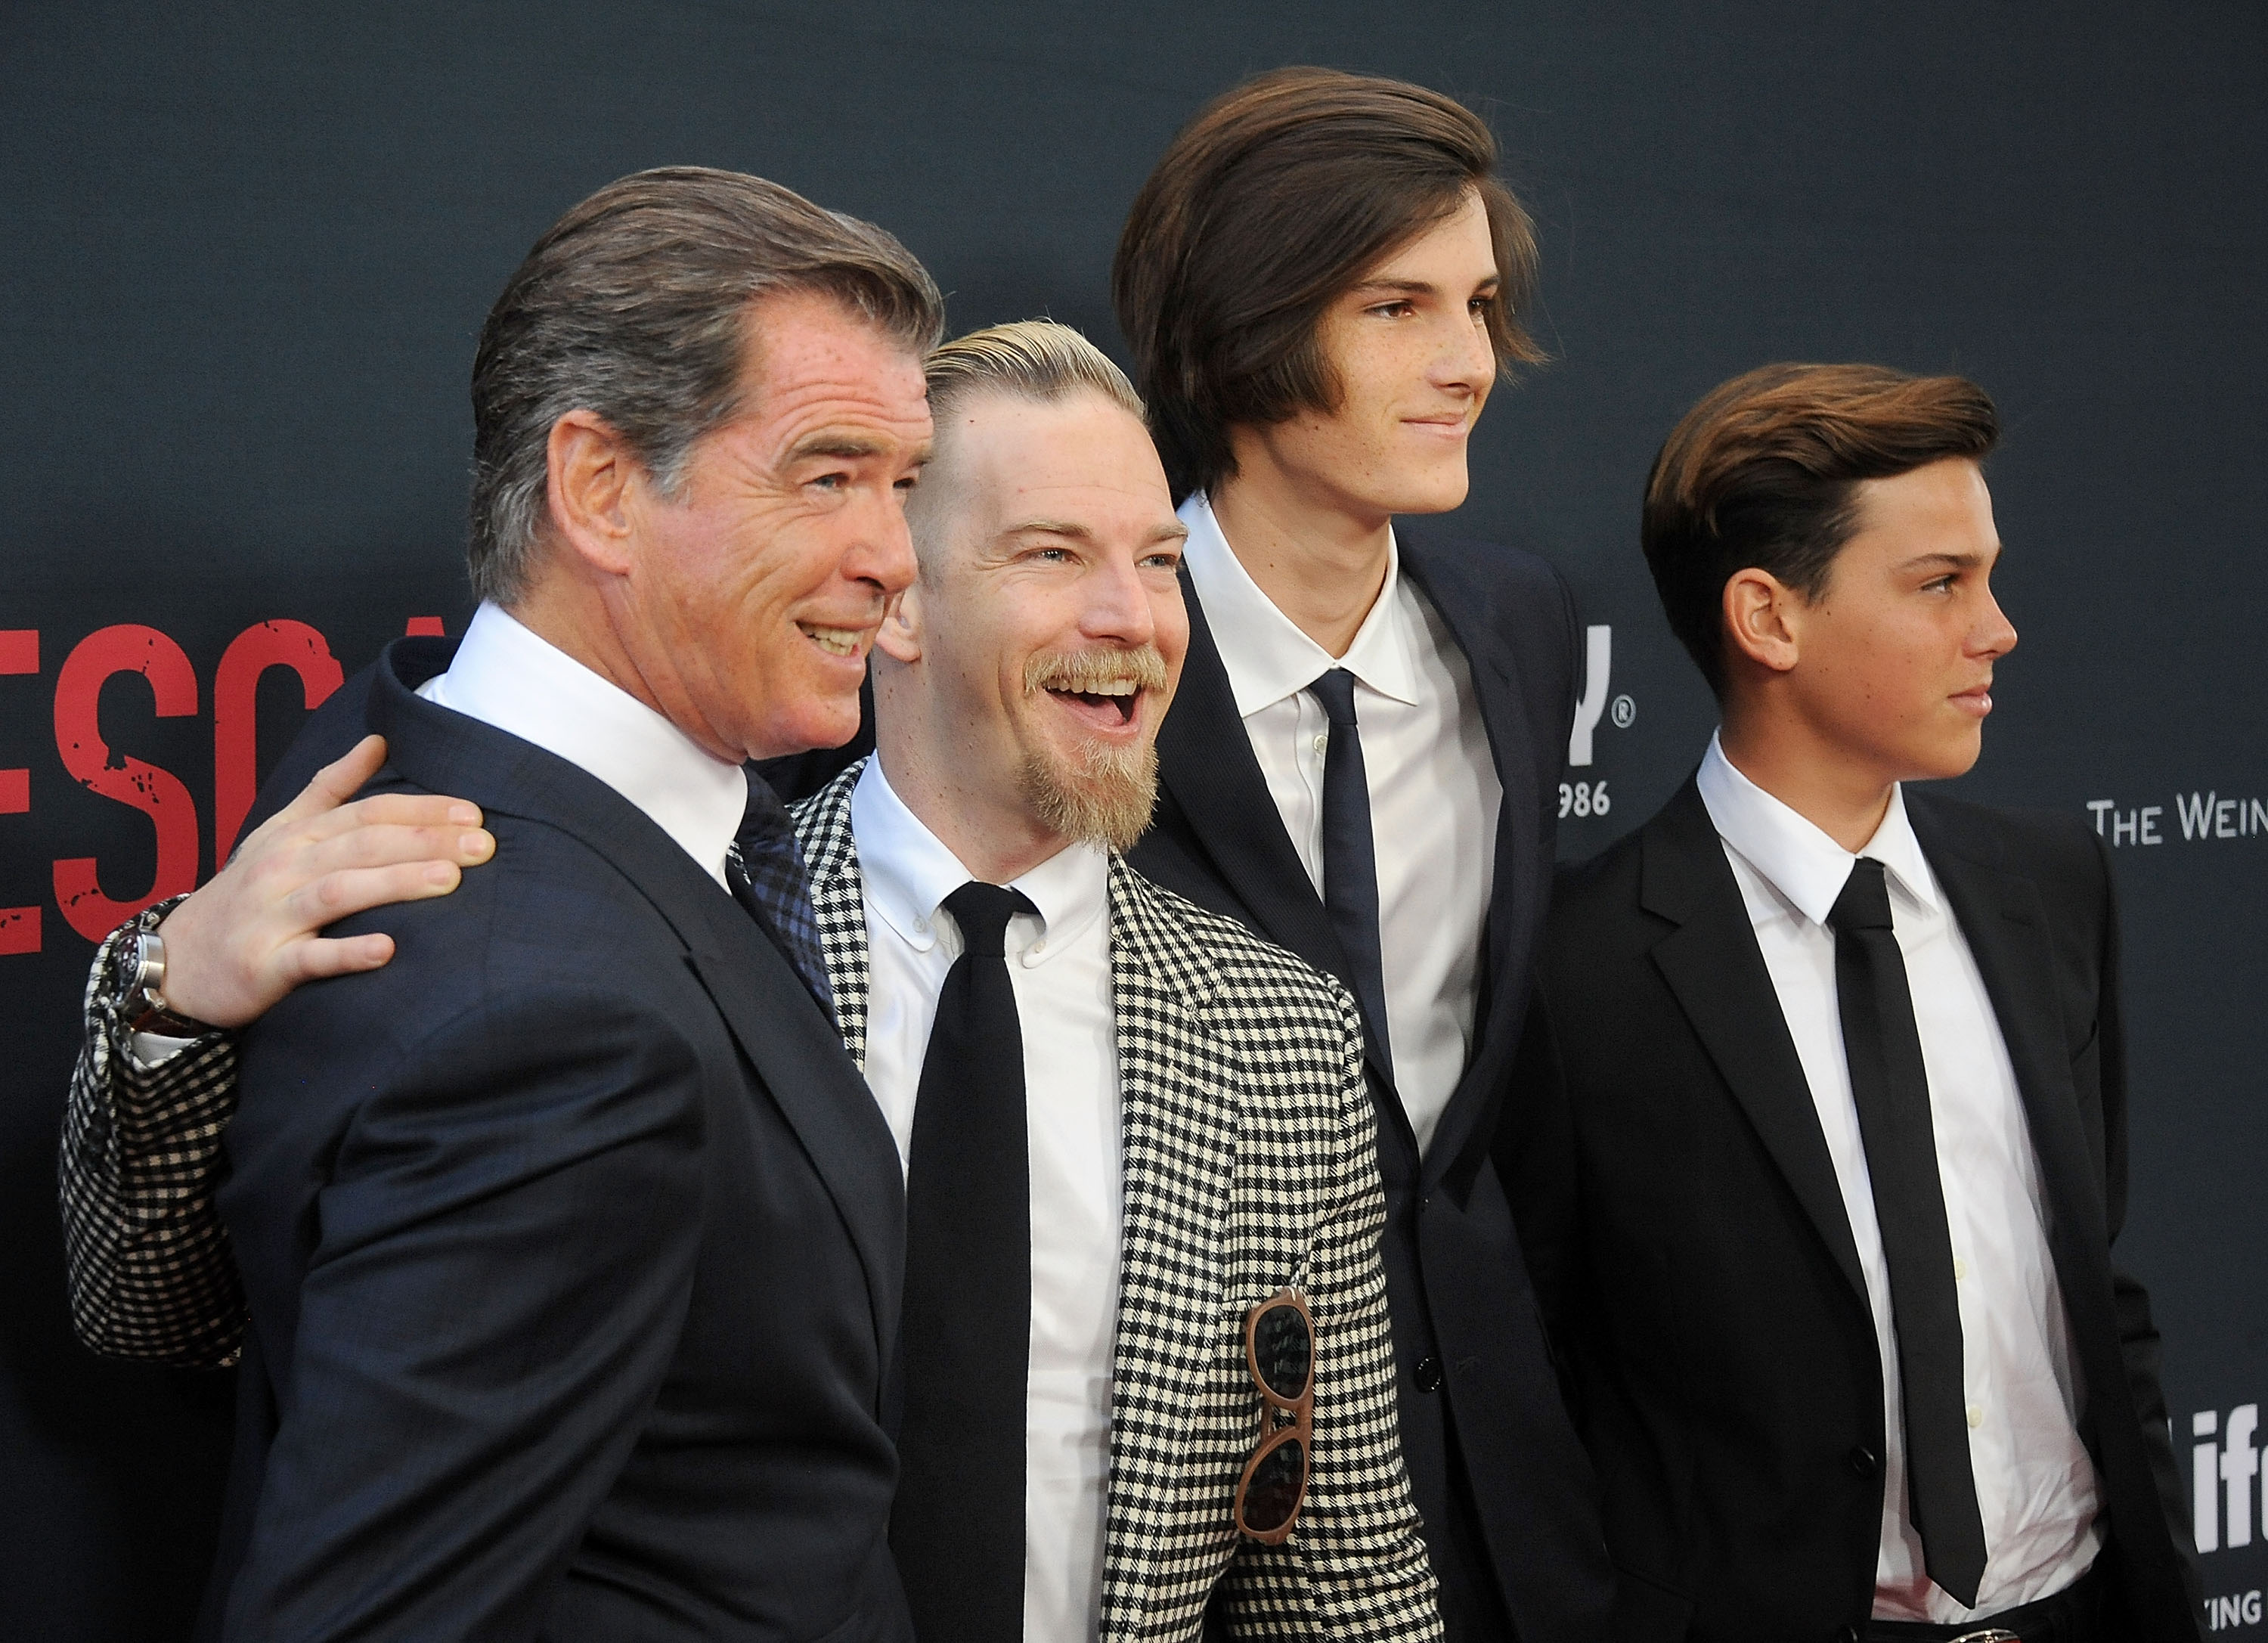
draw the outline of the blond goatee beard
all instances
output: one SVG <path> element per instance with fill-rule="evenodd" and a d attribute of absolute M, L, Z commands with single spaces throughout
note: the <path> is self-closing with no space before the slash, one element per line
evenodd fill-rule
<path fill-rule="evenodd" d="M 1022 795 L 1038 818 L 1060 836 L 1123 852 L 1131 848 L 1149 826 L 1156 801 L 1157 757 L 1153 737 L 1128 748 L 1091 745 L 1082 748 L 1074 767 L 1035 751 L 1027 755 L 1018 775 Z M 1101 650 L 1044 653 L 1027 660 L 1025 682 L 1027 695 L 1047 690 L 1091 692 L 1113 683 L 1130 682 L 1138 689 L 1164 690 L 1169 680 L 1166 664 L 1153 646 L 1125 651 Z"/>

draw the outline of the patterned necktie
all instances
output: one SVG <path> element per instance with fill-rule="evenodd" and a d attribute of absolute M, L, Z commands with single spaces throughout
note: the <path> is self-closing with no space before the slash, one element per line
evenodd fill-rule
<path fill-rule="evenodd" d="M 1884 1250 L 1902 1386 L 1908 1492 L 1912 1520 L 1923 1544 L 1926 1570 L 1938 1586 L 1966 1606 L 1974 1606 L 1988 1558 L 1969 1443 L 1962 1324 L 1926 1077 L 1902 952 L 1896 939 L 1883 864 L 1861 857 L 1827 917 L 1835 933 L 1837 1002 L 1852 1087 Z"/>
<path fill-rule="evenodd" d="M 816 914 L 810 898 L 806 869 L 790 814 L 767 783 L 748 772 L 749 798 L 739 835 L 726 852 L 726 880 L 735 897 L 773 936 L 831 1022 L 835 1018 L 834 1004 Z"/>
<path fill-rule="evenodd" d="M 944 980 L 918 1086 L 907 1190 L 907 1258 L 900 1352 L 905 1402 L 898 1437 L 901 1470 L 889 1535 L 918 1638 L 960 1643 L 1022 1643 L 1031 1241 L 1026 1089 L 1020 1019 L 1003 950 L 1009 918 L 1034 908 L 1018 891 L 972 881 L 944 899 L 965 944 Z"/>
<path fill-rule="evenodd" d="M 1335 667 L 1306 687 L 1323 707 L 1329 726 L 1321 810 L 1324 899 L 1327 911 L 1348 960 L 1351 973 L 1345 977 L 1361 1006 L 1373 1050 L 1390 1073 L 1392 1062 L 1383 985 L 1375 851 L 1366 768 L 1353 699 L 1355 676 Z"/>

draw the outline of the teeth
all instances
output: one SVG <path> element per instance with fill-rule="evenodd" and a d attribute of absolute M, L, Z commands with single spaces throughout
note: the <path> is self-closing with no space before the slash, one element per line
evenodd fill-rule
<path fill-rule="evenodd" d="M 1067 693 L 1117 696 L 1131 696 L 1138 693 L 1139 686 L 1130 679 L 1103 682 L 1091 683 L 1078 689 L 1066 686 L 1054 687 Z"/>
<path fill-rule="evenodd" d="M 828 653 L 844 656 L 850 656 L 858 653 L 863 636 L 859 630 L 818 627 L 805 625 L 800 630 Z"/>

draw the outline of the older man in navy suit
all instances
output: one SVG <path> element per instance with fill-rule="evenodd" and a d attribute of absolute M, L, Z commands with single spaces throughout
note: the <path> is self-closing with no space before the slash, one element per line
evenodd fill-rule
<path fill-rule="evenodd" d="M 314 984 L 288 997 L 243 1037 L 222 1205 L 249 1311 L 231 1506 L 203 1630 L 229 1638 L 909 1638 L 911 1623 L 887 1544 L 895 1460 L 882 1397 L 898 1334 L 905 1203 L 895 1146 L 836 1031 L 792 834 L 744 762 L 843 739 L 855 728 L 866 650 L 914 569 L 902 501 L 931 441 L 920 359 L 939 332 L 937 292 L 894 239 L 757 179 L 697 170 L 644 173 L 600 190 L 534 247 L 488 318 L 475 365 L 472 571 L 482 603 L 461 644 L 407 639 L 388 652 L 366 696 L 389 763 L 354 817 L 423 839 L 452 828 L 450 851 L 496 858 L 453 895 L 391 910 L 387 937 L 350 919 L 331 967 L 392 961 L 356 985 Z M 102 1006 L 147 1041 L 241 1017 L 243 1005 L 164 976 L 161 935 L 122 950 Z M 459 851 L 448 801 L 475 802 L 489 831 Z"/>

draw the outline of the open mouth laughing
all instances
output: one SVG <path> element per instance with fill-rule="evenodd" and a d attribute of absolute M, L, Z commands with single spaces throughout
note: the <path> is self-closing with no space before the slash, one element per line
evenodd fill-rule
<path fill-rule="evenodd" d="M 1046 653 L 1031 658 L 1026 667 L 1026 689 L 1030 694 L 1043 693 L 1090 728 L 1102 732 L 1123 732 L 1138 724 L 1145 693 L 1163 690 L 1168 680 L 1162 658 L 1154 648 L 1147 646 L 1134 650 Z"/>

